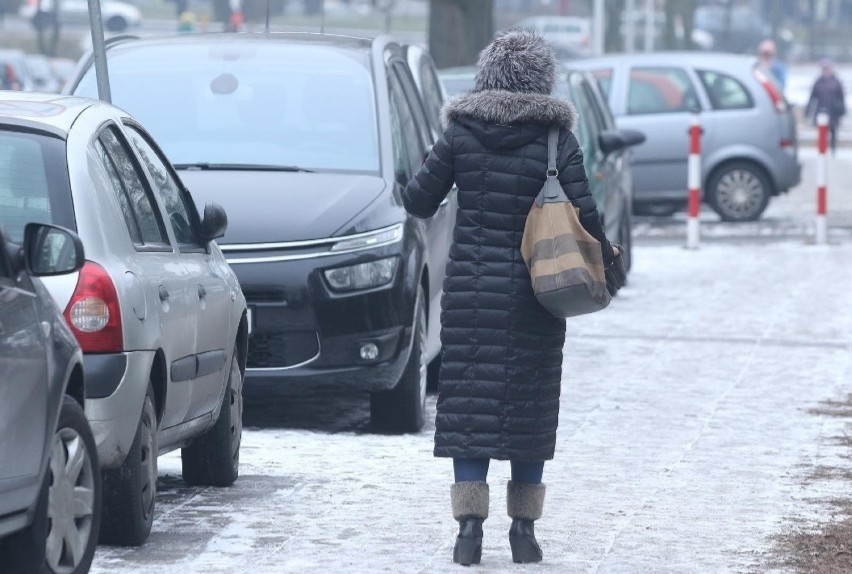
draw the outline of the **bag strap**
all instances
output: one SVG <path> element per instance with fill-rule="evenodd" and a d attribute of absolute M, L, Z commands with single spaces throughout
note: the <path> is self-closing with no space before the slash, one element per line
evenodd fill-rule
<path fill-rule="evenodd" d="M 548 135 L 548 168 L 547 177 L 558 177 L 557 161 L 558 141 L 559 129 L 555 126 L 550 128 Z"/>
<path fill-rule="evenodd" d="M 560 202 L 569 202 L 558 180 L 559 173 L 557 166 L 559 127 L 554 126 L 549 129 L 548 136 L 548 166 L 545 184 L 536 198 L 535 203 L 538 207 L 542 207 L 545 203 Z"/>

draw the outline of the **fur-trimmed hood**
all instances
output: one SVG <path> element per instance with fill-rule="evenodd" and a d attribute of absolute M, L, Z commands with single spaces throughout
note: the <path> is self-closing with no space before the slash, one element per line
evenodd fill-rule
<path fill-rule="evenodd" d="M 513 92 L 501 90 L 486 90 L 461 94 L 449 100 L 442 110 L 442 119 L 446 127 L 452 121 L 458 121 L 465 117 L 481 120 L 489 124 L 504 125 L 532 124 L 552 126 L 556 125 L 572 129 L 575 121 L 575 111 L 573 106 L 567 101 L 557 97 L 542 94 Z"/>

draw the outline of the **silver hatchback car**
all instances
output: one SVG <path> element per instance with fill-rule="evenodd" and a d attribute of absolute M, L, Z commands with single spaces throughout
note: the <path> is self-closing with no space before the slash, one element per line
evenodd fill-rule
<path fill-rule="evenodd" d="M 246 303 L 237 280 L 213 239 L 223 234 L 228 222 L 221 207 L 210 204 L 200 219 L 191 196 L 149 134 L 125 112 L 107 104 L 82 98 L 0 92 L 0 133 L 24 134 L 0 148 L 0 222 L 14 241 L 20 241 L 27 222 L 51 223 L 75 230 L 84 244 L 86 260 L 80 272 L 42 280 L 65 316 L 84 353 L 85 411 L 91 424 L 104 474 L 102 542 L 129 545 L 142 544 L 151 530 L 157 478 L 157 455 L 182 447 L 183 477 L 187 483 L 225 486 L 237 479 L 241 430 L 243 376 L 247 353 L 248 328 Z"/>
<path fill-rule="evenodd" d="M 638 129 L 646 134 L 647 141 L 635 150 L 633 171 L 635 184 L 634 206 L 639 211 L 663 215 L 670 214 L 687 203 L 688 129 L 694 112 L 698 112 L 704 133 L 702 143 L 702 171 L 704 198 L 723 219 L 729 221 L 752 221 L 760 217 L 772 196 L 785 192 L 799 183 L 801 176 L 794 114 L 770 72 L 761 67 L 754 57 L 693 52 L 624 55 L 571 62 L 573 66 L 593 72 L 607 98 L 619 128 Z"/>

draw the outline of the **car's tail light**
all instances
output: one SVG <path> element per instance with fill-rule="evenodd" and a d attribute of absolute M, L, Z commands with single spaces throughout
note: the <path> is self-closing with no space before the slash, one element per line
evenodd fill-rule
<path fill-rule="evenodd" d="M 780 140 L 780 147 L 783 148 L 791 148 L 795 147 L 795 143 L 793 139 L 784 138 Z"/>
<path fill-rule="evenodd" d="M 121 352 L 123 348 L 123 334 L 118 296 L 114 283 L 106 271 L 94 262 L 86 261 L 79 274 L 77 285 L 65 311 L 64 315 L 79 343 L 82 350 L 86 353 L 102 353 Z"/>
<path fill-rule="evenodd" d="M 783 113 L 787 111 L 787 103 L 779 87 L 771 81 L 767 75 L 758 67 L 754 67 L 754 76 L 764 89 L 772 102 L 775 109 L 778 113 Z"/>

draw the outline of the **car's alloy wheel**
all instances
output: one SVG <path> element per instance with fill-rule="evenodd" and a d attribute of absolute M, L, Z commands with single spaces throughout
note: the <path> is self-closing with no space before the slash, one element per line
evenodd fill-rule
<path fill-rule="evenodd" d="M 135 437 L 120 468 L 104 470 L 104 508 L 103 513 L 104 527 L 101 532 L 101 542 L 114 545 L 135 546 L 143 544 L 148 537 L 153 523 L 156 496 L 158 472 L 157 464 L 158 450 L 157 438 L 158 426 L 153 390 L 153 386 L 149 383 Z"/>
<path fill-rule="evenodd" d="M 244 376 L 240 367 L 238 345 L 234 344 L 227 382 L 218 418 L 214 426 L 205 434 L 194 439 L 188 447 L 183 448 L 181 454 L 183 480 L 191 485 L 202 486 L 229 486 L 235 482 L 239 473 L 239 458 L 242 428 L 243 400 L 242 396 Z"/>
<path fill-rule="evenodd" d="M 73 399 L 66 397 L 63 404 L 59 427 L 53 441 L 48 471 L 47 530 L 45 564 L 47 572 L 55 574 L 77 574 L 88 571 L 95 550 L 100 522 L 101 485 L 100 470 L 93 438 L 83 411 Z"/>
<path fill-rule="evenodd" d="M 427 315 L 425 307 L 425 293 L 421 286 L 418 290 L 415 307 L 412 343 L 409 360 L 402 375 L 401 379 L 393 389 L 371 393 L 371 422 L 375 430 L 382 432 L 419 432 L 425 424 L 425 404 L 428 384 L 427 341 Z"/>
<path fill-rule="evenodd" d="M 709 199 L 712 206 L 722 219 L 726 221 L 736 222 L 753 221 L 758 219 L 767 207 L 770 195 L 770 186 L 767 178 L 760 169 L 749 164 L 737 162 L 724 168 L 712 177 L 708 185 Z"/>

